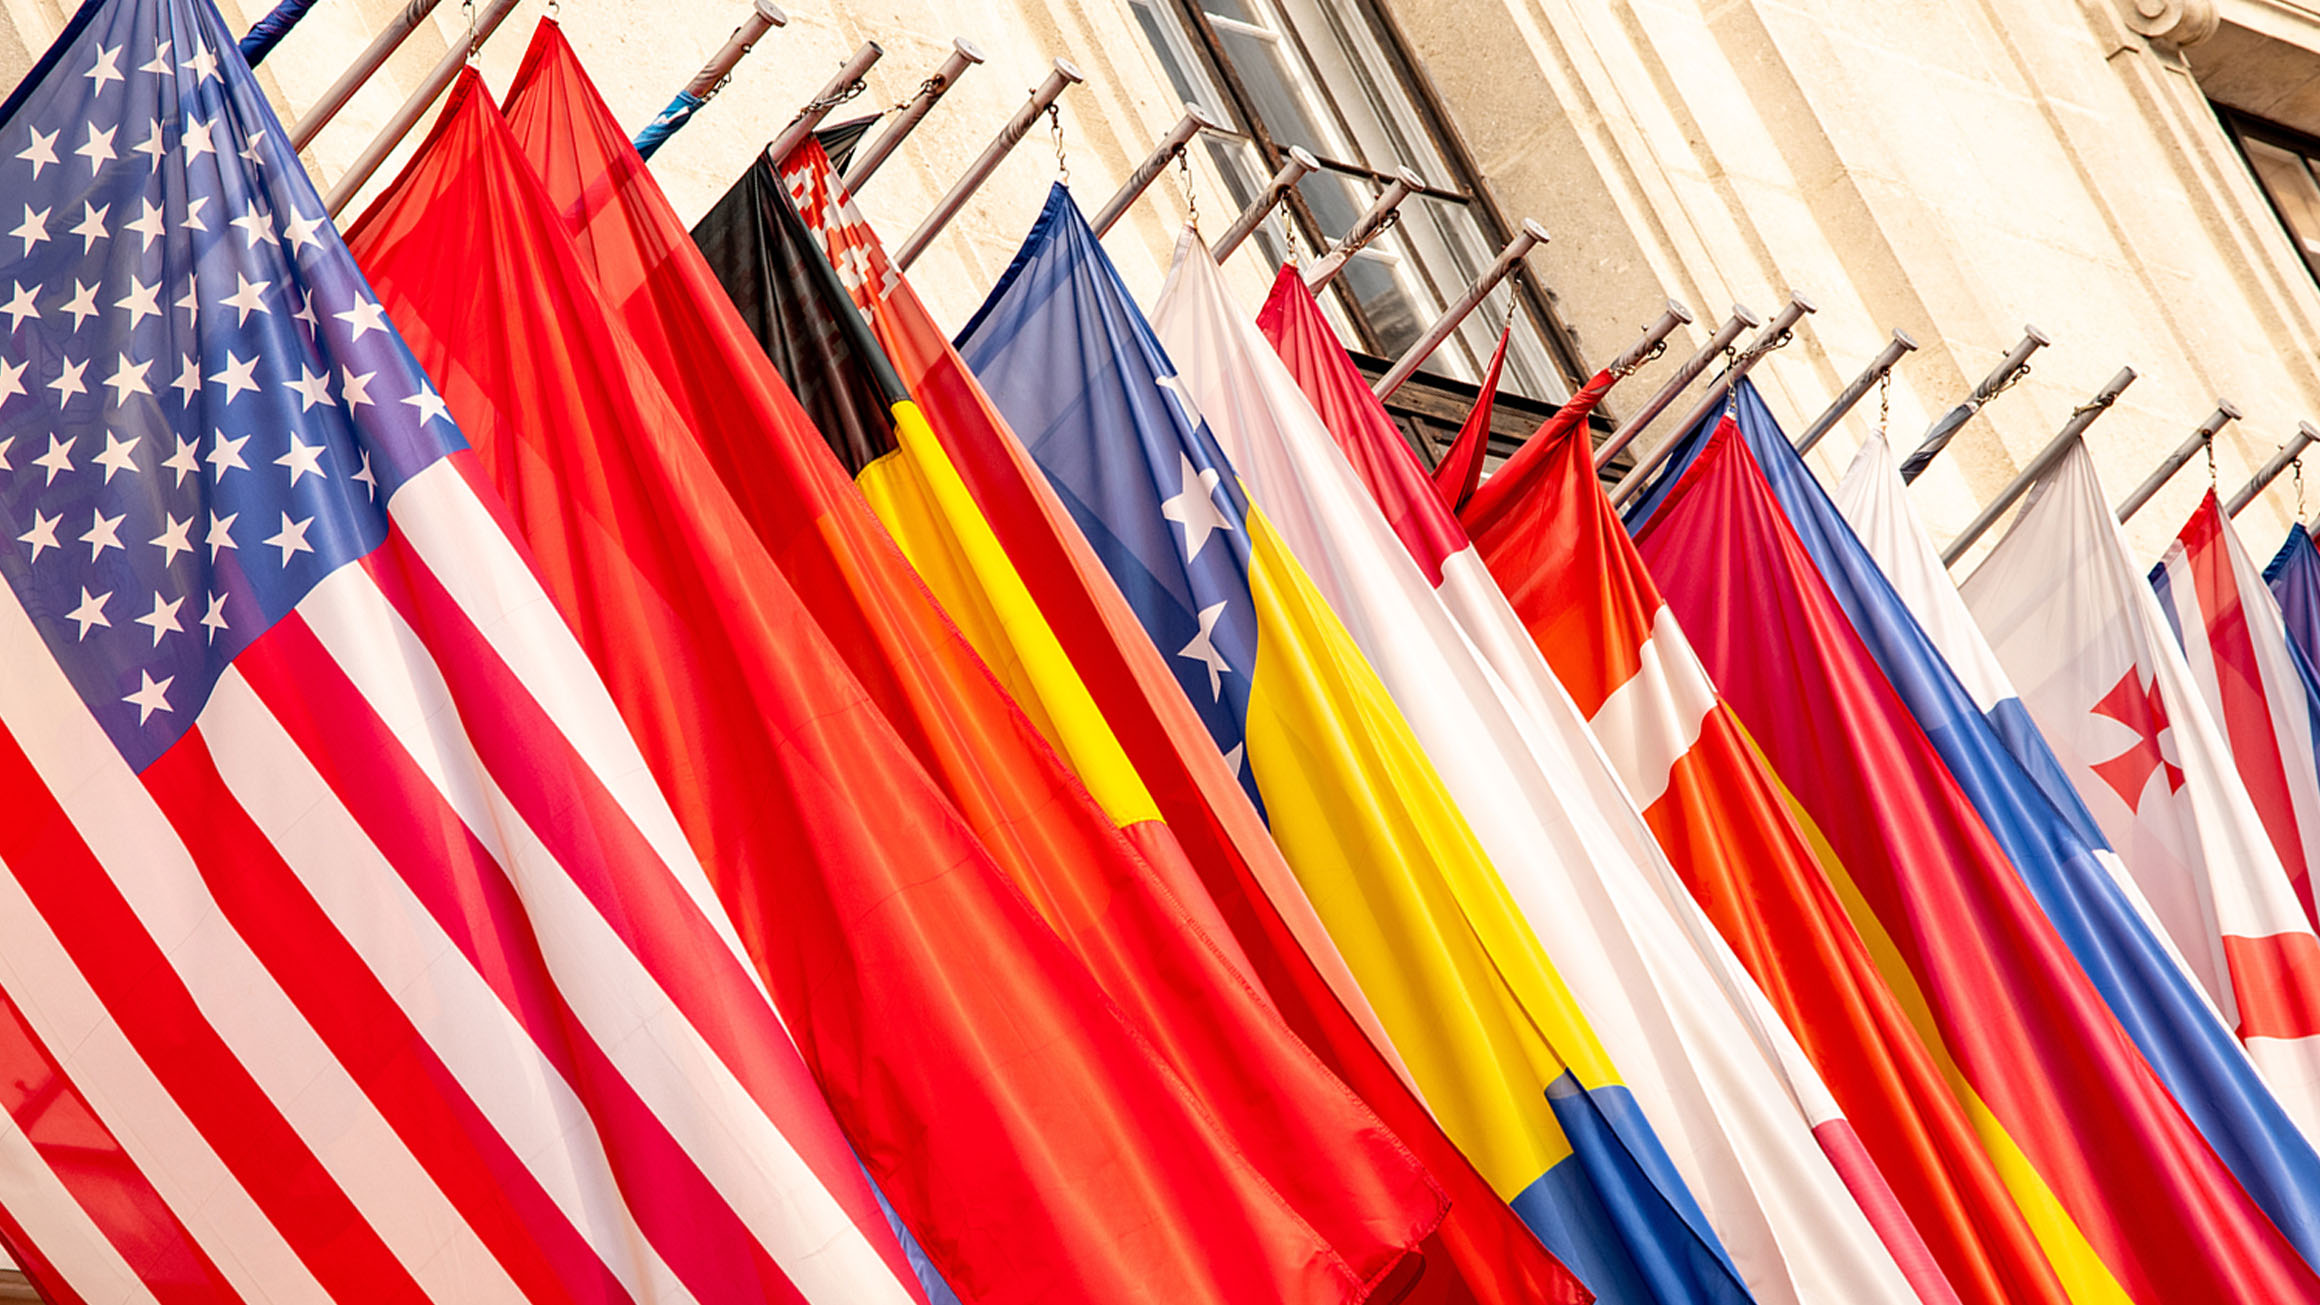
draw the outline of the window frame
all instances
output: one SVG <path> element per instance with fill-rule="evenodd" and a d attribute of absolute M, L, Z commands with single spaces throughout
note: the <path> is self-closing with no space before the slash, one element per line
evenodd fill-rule
<path fill-rule="evenodd" d="M 2320 184 L 2320 137 L 2231 107 L 2219 102 L 2209 102 L 2247 170 L 2251 181 L 2266 203 L 2297 261 L 2316 284 L 2320 286 L 2320 249 L 2309 249 L 2264 178 L 2248 147 L 2251 140 L 2294 153 L 2303 159 L 2316 184 Z"/>

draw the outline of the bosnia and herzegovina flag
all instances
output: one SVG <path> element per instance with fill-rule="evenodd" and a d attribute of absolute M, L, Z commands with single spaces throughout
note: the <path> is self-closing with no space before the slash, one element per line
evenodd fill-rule
<path fill-rule="evenodd" d="M 1451 1198 L 1448 1216 L 1422 1247 L 1427 1262 L 1412 1301 L 1471 1299 L 1489 1303 L 1578 1299 L 1585 1293 L 1508 1209 L 1425 1109 L 1313 909 L 1167 669 L 1061 505 L 857 214 L 818 149 L 806 145 L 779 175 L 761 161 L 701 226 L 702 245 L 756 333 L 799 380 L 809 406 L 822 413 L 853 464 L 947 606 L 1039 709 L 1073 765 L 1107 785 L 1127 834 L 1155 852 L 1188 854 L 1200 882 L 1183 887 L 1186 903 L 1208 892 L 1262 989 L 1301 1036 L 1389 1124 Z M 902 380 L 934 419 L 894 431 L 878 407 Z M 817 296 L 807 278 L 826 275 L 832 265 L 844 270 L 844 288 Z M 1155 803 L 1167 822 L 1154 821 L 1126 797 Z M 1086 904 L 1129 925 L 1099 894 Z M 1242 1068 L 1258 1088 L 1269 1073 L 1252 1061 Z M 1329 1164 L 1312 1163 L 1311 1181 L 1332 1182 Z M 877 382 L 865 368 L 891 360 L 895 367 Z M 863 333 L 857 307 L 869 315 L 875 338 Z M 913 483 L 942 489 L 940 497 L 914 492 Z"/>
<path fill-rule="evenodd" d="M 1599 1028 L 1611 1022 L 1600 1003 L 1611 993 L 1651 994 L 1681 1012 L 1717 1012 L 1708 1029 L 1674 1018 L 1666 1042 L 1689 1052 L 1702 1089 L 1696 1102 L 1675 1091 L 1658 1102 L 1638 1092 L 1664 1132 L 1701 1105 L 1733 1121 L 1742 1102 L 1793 1101 L 1792 1111 L 1761 1113 L 1761 1122 L 1805 1123 L 1885 1245 L 1867 1258 L 1900 1262 L 1930 1300 L 1956 1298 L 1816 1070 L 1682 883 L 1604 749 L 1319 309 L 1295 268 L 1283 268 L 1255 322 L 1273 346 L 1244 361 L 1211 340 L 1253 338 L 1219 291 L 1206 295 L 1207 318 L 1176 310 L 1193 299 L 1175 287 L 1197 283 L 1181 266 L 1162 302 L 1158 327 L 1199 394 L 1228 389 L 1276 396 L 1268 422 L 1210 420 L 1255 498 L 1286 521 L 1314 520 L 1334 508 L 1322 531 L 1289 540 L 1302 556 L 1329 550 L 1341 560 L 1316 576 L 1431 751 L 1499 869 Z M 1753 1192 L 1740 1201 L 1710 1178 L 1692 1185 L 1750 1282 L 1815 1294 L 1814 1271 L 1784 1264 L 1780 1247 L 1809 1241 L 1840 1255 L 1854 1251 L 1817 1206 L 1830 1196 L 1823 1167 L 1777 1158 L 1795 1133 L 1723 1125 Z M 1522 727 L 1496 736 L 1454 726 L 1457 706 L 1475 704 Z M 1633 1082 L 1644 1074 L 1648 1047 L 1606 1031 L 1605 1045 Z M 1575 936 L 1565 926 L 1597 895 L 1622 907 Z M 1503 814 L 1513 809 L 1578 832 L 1562 842 Z M 1446 755 L 1475 758 L 1502 788 L 1476 782 L 1472 768 L 1439 762 Z M 1757 1007 L 1758 1057 L 1740 1050 Z M 1464 688 L 1463 701 L 1439 707 L 1431 696 Z M 1329 579 L 1348 574 L 1367 579 L 1331 591 Z M 1310 404 L 1277 382 L 1285 373 Z M 1761 1223 L 1730 1211 L 1761 1210 Z M 1290 514 L 1284 500 L 1315 508 Z"/>
<path fill-rule="evenodd" d="M 1711 674 L 1783 785 L 1891 985 L 1911 1011 L 2073 1300 L 2310 1299 L 2320 1283 L 2154 1074 L 2059 932 L 2094 913 L 2059 919 L 2026 884 L 2078 880 L 2083 900 L 2113 912 L 2143 945 L 2142 980 L 2174 975 L 2181 1022 L 2196 1036 L 2199 1000 L 2092 857 L 2048 858 L 2019 869 L 1863 639 L 1766 479 L 1741 427 L 1726 417 L 1706 439 L 1693 438 L 1674 478 L 1651 497 L 1636 543 Z M 2266 1164 L 2302 1142 L 2234 1046 L 2205 1051 L 2210 1063 L 2234 1062 L 2251 1095 L 2234 1106 L 2278 1126 Z M 1953 736 L 1983 720 L 1968 701 L 1943 720 Z M 1803 474 L 1801 462 L 1775 434 L 1771 448 Z M 2170 1027 L 2166 1036 L 2203 1048 L 2213 1044 Z M 1827 536 L 1852 539 L 1839 521 Z"/>
<path fill-rule="evenodd" d="M 2310 1264 L 2320 1265 L 2320 1157 L 2248 1059 L 2174 947 L 2161 936 L 2151 904 L 2129 895 L 2128 876 L 2037 728 L 2024 715 L 2010 725 L 2008 708 L 1985 714 L 1920 621 L 1906 590 L 1897 590 L 1790 446 L 1754 387 L 1744 380 L 1733 401 L 1742 438 L 1850 622 L 2121 1024 L 2198 1129 Z M 1932 591 L 1944 571 L 1914 587 Z M 1706 434 L 1703 428 L 1687 435 L 1695 449 Z"/>
<path fill-rule="evenodd" d="M 1751 1299 L 1667 1161 L 1406 720 L 1266 515 L 1252 509 L 1233 470 L 1067 194 L 1058 187 L 1010 271 L 962 336 L 962 349 L 1180 675 L 1180 684 L 1260 791 L 1273 832 L 1368 993 L 1436 1116 L 1502 1195 L 1602 1299 L 1621 1301 Z"/>
<path fill-rule="evenodd" d="M 1685 881 L 1794 1030 L 1960 1299 L 1993 1305 L 2066 1299 L 2052 1269 L 1904 1005 L 1886 980 L 1730 706 L 1722 701 L 1601 488 L 1593 464 L 1586 417 L 1612 379 L 1599 374 L 1480 486 L 1459 517 L 1531 635 L 1590 721 Z"/>

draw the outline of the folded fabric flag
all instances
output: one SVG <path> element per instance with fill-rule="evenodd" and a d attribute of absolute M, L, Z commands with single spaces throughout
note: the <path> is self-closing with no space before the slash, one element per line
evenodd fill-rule
<path fill-rule="evenodd" d="M 488 474 L 506 487 L 559 605 L 574 613 L 687 837 L 698 849 L 871 1173 L 962 1300 L 1128 1298 L 1157 1281 L 1194 1300 L 1360 1300 L 1394 1267 L 1436 1208 L 1399 1149 L 1337 1084 L 1297 1077 L 1314 1066 L 1243 1037 L 1225 1039 L 1309 1118 L 1265 1137 L 1204 1069 L 1165 1057 L 1005 876 L 835 654 L 723 489 L 565 236 L 558 210 L 471 76 L 411 168 L 367 215 L 351 240 L 449 376 L 447 402 L 466 413 Z M 1332 1206 L 1292 1200 L 1272 1152 L 1304 1132 L 1301 1160 L 1337 1182 Z M 1421 1189 L 1414 1214 L 1365 1162 L 1348 1111 L 1393 1161 L 1389 1180 Z M 1220 1008 L 1213 1036 L 1247 1029 Z"/>
<path fill-rule="evenodd" d="M 1635 537 L 1640 551 L 1714 681 L 1783 786 L 1886 977 L 1915 1019 L 2073 1300 L 2310 1299 L 2320 1283 L 2188 1120 L 2121 1029 L 1963 789 L 1863 642 L 1774 495 L 1738 425 L 1727 416 L 1706 444 L 1688 451 L 1685 469 Z"/>
<path fill-rule="evenodd" d="M 2035 488 L 2006 534 L 1960 589 L 2045 735 L 2175 943 L 2282 1102 L 2310 1131 L 2320 1121 L 2320 948 L 2239 774 L 2253 762 L 2236 764 L 2152 589 L 2138 573 L 2080 447 Z M 2210 494 L 2186 534 L 2201 547 L 2187 556 L 2180 538 L 2168 556 L 2169 588 L 2189 599 L 2202 581 L 2197 569 L 2230 564 L 2214 531 L 2222 519 Z"/>
<path fill-rule="evenodd" d="M 2155 904 L 2120 886 L 2129 877 L 2036 729 L 2005 725 L 2009 713 L 1985 714 L 1903 594 L 1937 592 L 1938 571 L 1898 590 L 1793 449 L 1753 385 L 1743 379 L 1729 404 L 1741 436 L 1785 515 L 1851 625 L 2102 997 L 2201 1134 L 2309 1263 L 2320 1263 L 2320 1156 L 2266 1083 L 2179 954 L 2153 922 Z M 1702 446 L 1714 425 L 1703 421 L 1670 464 L 1680 468 Z M 1896 554 L 1895 569 L 1908 576 L 1907 552 Z"/>
<path fill-rule="evenodd" d="M 213 7 L 199 0 L 102 0 L 80 6 L 57 43 L 0 109 L 0 189 L 28 218 L 0 257 L 15 309 L 0 337 L 0 826 L 0 1218 L 9 1247 L 52 1300 L 598 1302 L 750 1294 L 767 1301 L 904 1303 L 919 1298 L 874 1197 L 606 692 L 491 493 L 473 481 L 475 455 L 326 218 L 324 206 Z"/>
<path fill-rule="evenodd" d="M 1480 482 L 1487 452 L 1495 396 L 1511 335 L 1511 323 L 1502 332 L 1485 373 L 1476 402 L 1450 447 L 1432 471 L 1432 479 L 1451 511 L 1459 510 L 1473 495 Z"/>
<path fill-rule="evenodd" d="M 1797 1035 L 1961 1299 L 2000 1302 L 2064 1300 L 2059 1283 L 1959 1101 L 1827 878 L 1780 788 L 1694 653 L 1607 498 L 1594 469 L 1586 418 L 1613 378 L 1600 373 L 1503 464 L 1459 517 L 1528 630 L 1588 718 L 1684 880 Z"/>

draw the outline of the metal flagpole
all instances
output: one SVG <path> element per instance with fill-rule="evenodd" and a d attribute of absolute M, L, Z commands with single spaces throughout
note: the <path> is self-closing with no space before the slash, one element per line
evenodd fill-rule
<path fill-rule="evenodd" d="M 1084 81 L 1084 75 L 1069 61 L 1057 58 L 1050 73 L 933 209 L 898 247 L 893 259 L 898 270 L 907 270 L 1030 129 L 1070 85 Z"/>
<path fill-rule="evenodd" d="M 1373 391 L 1382 401 L 1407 380 L 1436 348 L 1446 340 L 1493 289 L 1518 266 L 1529 251 L 1550 238 L 1544 227 L 1534 220 L 1525 219 L 1519 233 L 1511 240 L 1488 269 L 1422 333 L 1418 340 L 1397 359 L 1387 373 L 1373 386 Z"/>
<path fill-rule="evenodd" d="M 1090 222 L 1097 237 L 1103 236 L 1128 208 L 1186 148 L 1192 139 L 1203 130 L 1224 131 L 1224 127 L 1206 109 L 1187 103 L 1183 115 L 1107 201 Z"/>
<path fill-rule="evenodd" d="M 1918 447 L 1903 461 L 1900 471 L 1904 483 L 1912 483 L 1951 440 L 1958 429 L 1994 397 L 2018 381 L 2028 371 L 2028 358 L 2051 341 L 2035 326 L 2026 324 L 2023 338 L 1970 393 L 1967 399 L 1946 413 L 1932 424 Z"/>
<path fill-rule="evenodd" d="M 787 15 L 771 0 L 754 0 L 753 13 L 733 32 L 727 41 L 676 95 L 662 113 L 637 134 L 634 144 L 641 156 L 648 158 L 724 87 L 736 65 L 772 27 L 787 25 Z"/>
<path fill-rule="evenodd" d="M 2252 479 L 2224 504 L 2227 516 L 2235 517 L 2302 454 L 2305 449 L 2320 439 L 2320 431 L 2308 421 L 2300 421 L 2297 432 L 2290 441 L 2260 468 Z"/>
<path fill-rule="evenodd" d="M 293 152 L 301 152 L 365 82 L 376 72 L 410 34 L 439 4 L 441 0 L 410 0 L 324 93 L 312 108 L 289 129 L 288 136 Z"/>
<path fill-rule="evenodd" d="M 842 180 L 849 192 L 858 194 L 864 184 L 931 110 L 936 102 L 972 67 L 985 61 L 978 47 L 963 38 L 955 38 L 951 53 L 932 75 L 923 82 L 895 119 L 879 136 L 856 152 Z"/>
<path fill-rule="evenodd" d="M 768 145 L 766 153 L 778 167 L 796 147 L 807 138 L 833 108 L 860 93 L 865 75 L 883 55 L 883 49 L 874 42 L 866 41 L 862 45 Z"/>
<path fill-rule="evenodd" d="M 1672 453 L 1684 435 L 1723 404 L 1737 383 L 1763 358 L 1790 341 L 1795 325 L 1818 308 L 1805 294 L 1793 291 L 1788 302 L 1711 385 L 1675 428 L 1676 432 L 1642 457 L 1609 493 L 1615 508 L 1634 496 L 1650 476 Z"/>
<path fill-rule="evenodd" d="M 1406 166 L 1397 170 L 1396 177 L 1338 242 L 1303 274 L 1307 291 L 1317 294 L 1335 278 L 1353 254 L 1380 234 L 1393 218 L 1396 208 L 1411 194 L 1424 187 L 1423 178 Z"/>
<path fill-rule="evenodd" d="M 2097 393 L 2074 411 L 2060 432 L 2025 465 L 2017 476 L 1940 552 L 1944 566 L 1952 566 L 1988 529 L 2063 456 L 2090 425 L 2114 404 L 2121 393 L 2138 377 L 2133 367 L 2122 367 Z"/>
<path fill-rule="evenodd" d="M 2228 398 L 2218 398 L 2216 408 L 2116 509 L 2115 520 L 2123 525 L 2138 511 L 2200 450 L 2209 448 L 2212 471 L 2212 439 L 2224 426 L 2243 415 Z"/>
<path fill-rule="evenodd" d="M 1808 452 L 1850 411 L 1869 390 L 1883 379 L 1906 353 L 1919 347 L 1906 332 L 1896 328 L 1887 344 L 1863 371 L 1855 377 L 1797 439 L 1793 445 L 1800 456 Z"/>
<path fill-rule="evenodd" d="M 1212 247 L 1212 257 L 1221 264 L 1305 176 L 1319 169 L 1318 160 L 1302 146 L 1292 146 L 1287 152 L 1285 160 L 1259 195 L 1234 220 Z"/>
<path fill-rule="evenodd" d="M 1616 429 L 1610 437 L 1594 452 L 1594 466 L 1599 473 L 1707 367 L 1714 357 L 1730 345 L 1743 330 L 1761 325 L 1764 318 L 1744 304 L 1735 304 L 1730 315 L 1717 329 L 1707 342 L 1691 355 L 1647 402 Z"/>
<path fill-rule="evenodd" d="M 438 61 L 423 81 L 337 183 L 324 202 L 329 215 L 335 219 L 455 77 L 511 13 L 520 0 L 486 0 L 470 31 Z"/>
<path fill-rule="evenodd" d="M 1648 361 L 1665 352 L 1665 340 L 1677 327 L 1691 322 L 1694 318 L 1687 306 L 1676 300 L 1669 298 L 1659 317 L 1644 329 L 1639 338 L 1603 369 L 1616 379 L 1623 379 Z"/>

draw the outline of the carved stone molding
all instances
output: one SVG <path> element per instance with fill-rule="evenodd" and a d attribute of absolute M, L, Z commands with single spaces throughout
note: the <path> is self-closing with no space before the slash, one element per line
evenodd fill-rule
<path fill-rule="evenodd" d="M 2134 32 L 2150 41 L 2181 49 L 2197 45 L 2214 35 L 2221 21 L 2216 0 L 2115 0 L 2123 18 Z"/>

